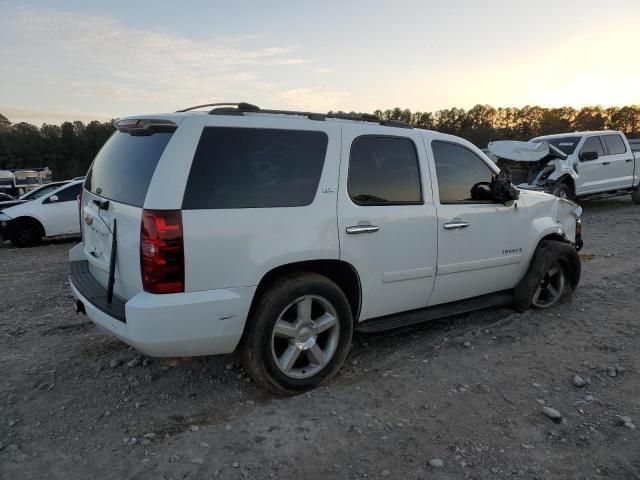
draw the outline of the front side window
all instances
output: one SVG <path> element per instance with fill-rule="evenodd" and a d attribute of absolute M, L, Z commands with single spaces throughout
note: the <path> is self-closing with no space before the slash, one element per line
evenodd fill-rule
<path fill-rule="evenodd" d="M 593 137 L 589 137 L 585 142 L 581 150 L 581 153 L 586 152 L 597 152 L 599 157 L 603 156 L 605 155 L 601 140 L 597 135 Z"/>
<path fill-rule="evenodd" d="M 348 192 L 353 202 L 363 206 L 422 204 L 422 199 L 420 173 L 417 153 L 413 141 L 407 138 L 376 136 L 360 136 L 353 141 L 351 148 L 348 181 Z"/>
<path fill-rule="evenodd" d="M 466 147 L 458 144 L 442 141 L 433 141 L 432 145 L 439 191 L 440 204 L 473 203 L 494 203 L 486 197 L 489 185 L 493 179 L 494 173 L 480 157 Z"/>
<path fill-rule="evenodd" d="M 607 154 L 611 155 L 622 154 L 626 152 L 626 147 L 623 140 L 621 136 L 617 134 L 610 135 L 603 135 L 603 139 L 607 148 Z"/>
<path fill-rule="evenodd" d="M 55 194 L 58 198 L 58 202 L 76 201 L 78 196 L 80 193 L 82 187 L 82 183 L 77 183 L 66 188 L 62 190 Z"/>
<path fill-rule="evenodd" d="M 246 208 L 294 207 L 310 205 L 315 197 L 323 168 L 328 142 L 326 133 L 318 131 L 216 127 L 205 127 L 196 150 L 183 199 L 183 209 L 223 209 Z"/>

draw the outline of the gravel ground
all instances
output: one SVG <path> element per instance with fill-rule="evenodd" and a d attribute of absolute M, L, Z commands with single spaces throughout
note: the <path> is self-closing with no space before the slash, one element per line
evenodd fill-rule
<path fill-rule="evenodd" d="M 235 355 L 190 359 L 170 368 L 164 359 L 146 358 L 97 330 L 87 318 L 74 314 L 67 279 L 67 251 L 74 243 L 55 242 L 33 249 L 16 249 L 5 243 L 0 248 L 0 478 L 107 479 L 256 479 L 279 478 L 331 479 L 390 478 L 394 479 L 517 478 L 540 479 L 640 479 L 640 420 L 640 262 L 638 258 L 640 207 L 624 197 L 585 203 L 583 279 L 572 301 L 549 310 L 518 314 L 508 309 L 489 310 L 379 335 L 357 335 L 347 363 L 336 380 L 319 390 L 291 399 L 274 398 L 256 388 L 244 374 Z"/>

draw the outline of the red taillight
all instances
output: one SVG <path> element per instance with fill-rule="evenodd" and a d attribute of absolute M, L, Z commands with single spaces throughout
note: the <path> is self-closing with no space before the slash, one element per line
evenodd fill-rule
<path fill-rule="evenodd" d="M 184 261 L 183 238 L 181 210 L 143 210 L 140 245 L 140 256 L 142 280 L 143 287 L 146 292 L 160 294 L 184 292 Z"/>

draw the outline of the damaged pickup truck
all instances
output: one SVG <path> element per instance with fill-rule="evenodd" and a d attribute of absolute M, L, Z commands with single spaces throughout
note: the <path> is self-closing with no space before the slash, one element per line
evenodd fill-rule
<path fill-rule="evenodd" d="M 631 194 L 633 201 L 640 204 L 640 153 L 632 151 L 624 134 L 616 131 L 601 131 L 597 132 L 582 132 L 538 137 L 528 142 L 506 141 L 496 141 L 489 144 L 488 149 L 499 167 L 509 172 L 514 184 L 523 189 L 545 191 L 563 198 L 574 199 L 596 196 L 607 196 Z"/>

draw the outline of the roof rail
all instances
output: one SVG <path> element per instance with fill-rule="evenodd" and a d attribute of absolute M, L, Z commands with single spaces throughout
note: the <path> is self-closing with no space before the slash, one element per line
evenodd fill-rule
<path fill-rule="evenodd" d="M 237 107 L 238 111 L 260 111 L 259 107 L 245 102 L 238 102 L 234 103 L 228 102 L 224 102 L 222 103 L 213 103 L 198 105 L 176 111 L 176 113 L 182 113 L 206 107 Z"/>
<path fill-rule="evenodd" d="M 272 109 L 262 109 L 257 106 L 244 102 L 238 103 L 217 103 L 201 105 L 178 111 L 179 112 L 184 112 L 195 109 L 209 106 L 216 107 L 209 111 L 209 115 L 244 115 L 244 113 L 262 113 L 283 115 L 300 116 L 306 117 L 312 120 L 323 121 L 327 119 L 337 119 L 368 122 L 376 123 L 381 125 L 400 128 L 414 128 L 409 124 L 401 121 L 393 120 L 382 120 L 375 115 L 364 113 L 360 114 L 344 113 L 317 113 L 305 111 L 276 110 Z"/>

